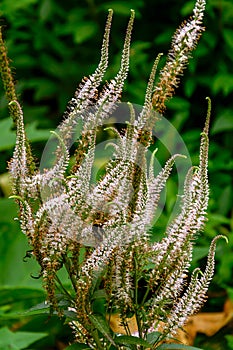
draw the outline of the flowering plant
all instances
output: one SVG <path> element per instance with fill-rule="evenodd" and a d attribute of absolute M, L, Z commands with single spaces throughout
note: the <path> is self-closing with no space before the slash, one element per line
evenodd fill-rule
<path fill-rule="evenodd" d="M 154 83 L 160 55 L 155 60 L 148 83 L 143 108 L 138 112 L 133 104 L 127 103 L 129 118 L 124 129 L 108 126 L 107 130 L 116 136 L 115 141 L 108 144 L 113 147 L 112 155 L 101 178 L 92 180 L 99 128 L 108 125 L 109 119 L 119 115 L 119 102 L 129 67 L 130 43 L 134 17 L 133 10 L 128 23 L 119 72 L 112 80 L 101 89 L 101 83 L 108 65 L 108 53 L 110 29 L 113 11 L 109 10 L 102 46 L 100 63 L 94 73 L 82 81 L 69 105 L 64 119 L 45 149 L 40 168 L 36 169 L 30 145 L 25 133 L 22 109 L 16 95 L 4 44 L 1 38 L 1 72 L 11 115 L 16 126 L 16 144 L 12 160 L 9 165 L 13 186 L 13 197 L 19 205 L 20 225 L 32 248 L 30 253 L 40 265 L 40 272 L 47 295 L 45 307 L 49 307 L 50 311 L 66 317 L 74 332 L 76 342 L 69 349 L 169 349 L 163 343 L 172 338 L 185 323 L 189 316 L 198 311 L 205 300 L 208 287 L 214 272 L 214 258 L 216 243 L 221 236 L 215 237 L 210 246 L 205 270 L 195 269 L 188 280 L 188 275 L 194 242 L 204 225 L 209 195 L 207 170 L 208 160 L 208 135 L 210 112 L 210 102 L 209 98 L 206 122 L 201 137 L 199 166 L 190 168 L 185 179 L 180 212 L 169 224 L 161 241 L 151 242 L 151 229 L 161 193 L 176 161 L 180 154 L 173 154 L 158 174 L 154 173 L 155 151 L 148 157 L 153 140 L 153 128 L 164 112 L 166 101 L 173 96 L 176 87 L 203 30 L 202 22 L 205 6 L 205 0 L 197 0 L 193 12 L 193 16 L 175 32 L 166 63 L 160 73 L 158 84 Z M 69 280 L 68 285 L 59 276 L 60 269 L 65 269 Z M 76 149 L 73 155 L 70 150 L 75 142 Z M 54 144 L 53 157 L 49 151 Z M 49 154 L 50 165 L 45 165 Z M 117 327 L 113 324 L 118 319 Z"/>

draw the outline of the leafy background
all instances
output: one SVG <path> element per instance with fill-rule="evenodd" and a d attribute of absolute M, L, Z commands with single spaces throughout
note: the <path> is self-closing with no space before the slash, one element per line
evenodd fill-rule
<path fill-rule="evenodd" d="M 183 19 L 191 14 L 194 1 L 154 0 L 109 1 L 97 0 L 66 1 L 44 0 L 2 0 L 0 4 L 1 23 L 4 27 L 4 33 L 17 84 L 17 90 L 23 105 L 28 134 L 33 143 L 34 155 L 39 158 L 49 134 L 60 122 L 67 103 L 84 75 L 93 72 L 99 59 L 99 52 L 107 10 L 112 7 L 115 13 L 112 27 L 110 57 L 110 66 L 106 76 L 107 81 L 117 72 L 127 19 L 131 8 L 135 8 L 136 16 L 131 53 L 131 65 L 129 77 L 122 100 L 139 104 L 143 102 L 145 88 L 153 61 L 159 52 L 167 53 L 170 46 L 171 36 Z M 211 238 L 220 233 L 228 236 L 230 244 L 219 243 L 216 257 L 217 263 L 215 276 L 211 286 L 209 300 L 205 307 L 206 311 L 222 311 L 225 300 L 233 298 L 233 244 L 232 233 L 233 227 L 232 192 L 233 148 L 232 144 L 233 128 L 233 107 L 232 103 L 233 81 L 233 0 L 208 0 L 205 21 L 206 30 L 201 39 L 174 99 L 168 105 L 166 116 L 174 125 L 184 140 L 195 164 L 198 158 L 199 135 L 203 126 L 206 112 L 205 96 L 210 96 L 213 104 L 209 169 L 210 173 L 211 195 L 209 210 L 209 219 L 204 233 L 199 237 L 195 250 L 193 267 L 204 262 Z M 49 318 L 45 315 L 21 314 L 37 303 L 43 302 L 44 296 L 40 280 L 31 278 L 30 274 L 37 276 L 38 268 L 32 259 L 22 262 L 28 248 L 25 238 L 20 231 L 18 223 L 13 219 L 18 216 L 15 204 L 9 199 L 10 187 L 7 171 L 7 162 L 11 158 L 15 138 L 8 112 L 2 86 L 0 94 L 0 150 L 1 154 L 0 171 L 0 315 L 0 349 L 63 349 L 72 337 L 68 328 L 62 328 L 62 322 L 56 317 Z M 205 349 L 233 349 L 233 327 L 229 325 L 211 338 L 200 336 L 196 338 L 196 345 Z M 175 179 L 171 178 L 167 187 L 167 203 L 156 229 L 162 233 L 165 223 L 176 197 Z M 166 158 L 166 152 L 161 152 L 161 163 Z M 13 337 L 11 332 L 17 330 Z"/>

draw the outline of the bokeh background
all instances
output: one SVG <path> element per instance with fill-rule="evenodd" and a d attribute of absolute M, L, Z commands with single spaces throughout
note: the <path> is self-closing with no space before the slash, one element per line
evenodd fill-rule
<path fill-rule="evenodd" d="M 1 0 L 0 7 L 1 23 L 17 85 L 17 91 L 23 106 L 28 135 L 32 142 L 34 155 L 39 159 L 50 133 L 60 122 L 67 105 L 83 76 L 93 72 L 99 60 L 101 43 L 107 11 L 110 7 L 115 11 L 112 25 L 109 68 L 105 80 L 110 80 L 118 71 L 125 30 L 131 7 L 136 11 L 136 16 L 131 49 L 131 65 L 122 100 L 138 104 L 143 103 L 145 89 L 153 62 L 158 53 L 163 52 L 165 57 L 169 49 L 172 35 L 184 18 L 189 18 L 195 1 L 173 0 L 133 0 L 125 1 L 81 0 Z M 212 98 L 212 118 L 211 122 L 209 174 L 211 191 L 210 195 L 209 216 L 205 231 L 198 239 L 195 249 L 193 267 L 204 264 L 210 241 L 216 234 L 225 234 L 229 239 L 229 245 L 219 241 L 216 257 L 216 274 L 210 288 L 209 299 L 204 311 L 221 312 L 227 300 L 233 300 L 233 241 L 232 237 L 233 223 L 233 184 L 232 179 L 233 165 L 233 0 L 207 0 L 205 23 L 206 29 L 184 75 L 174 98 L 168 103 L 165 116 L 176 128 L 186 144 L 194 164 L 198 162 L 199 136 L 204 124 L 207 106 L 205 96 Z M 7 163 L 12 155 L 15 137 L 8 111 L 2 85 L 0 85 L 0 148 L 1 155 L 0 170 L 0 336 L 5 327 L 15 330 L 48 334 L 42 340 L 32 339 L 33 349 L 63 349 L 72 335 L 66 328 L 61 333 L 61 323 L 55 316 L 48 321 L 47 316 L 25 317 L 19 318 L 16 313 L 29 308 L 43 300 L 44 296 L 40 281 L 29 276 L 38 274 L 38 266 L 31 260 L 23 263 L 23 257 L 29 248 L 16 220 L 17 211 L 13 201 L 9 199 L 10 187 L 7 171 Z M 200 334 L 195 341 L 196 346 L 206 349 L 233 349 L 233 327 L 230 321 L 211 338 Z M 167 200 L 162 217 L 158 222 L 155 231 L 162 232 L 165 223 L 176 197 L 175 177 L 169 180 L 167 187 Z M 29 349 L 27 342 L 16 349 Z M 164 161 L 167 155 L 162 152 L 160 162 Z M 160 68 L 163 66 L 165 58 L 161 59 Z"/>

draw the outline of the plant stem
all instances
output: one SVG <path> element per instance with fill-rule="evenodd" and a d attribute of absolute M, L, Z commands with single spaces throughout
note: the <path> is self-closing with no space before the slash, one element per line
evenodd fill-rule
<path fill-rule="evenodd" d="M 101 342 L 98 335 L 98 331 L 96 329 L 91 332 L 91 333 L 94 340 L 97 346 L 97 349 L 101 350 L 105 350 L 101 343 Z"/>
<path fill-rule="evenodd" d="M 134 299 L 135 310 L 135 314 L 137 325 L 139 336 L 141 338 L 142 338 L 142 334 L 141 323 L 140 317 L 138 313 L 138 306 L 139 308 L 138 301 L 138 272 L 137 256 L 137 252 L 136 250 L 134 257 L 133 262 L 134 260 L 134 286 L 135 290 Z M 140 346 L 140 349 L 142 349 L 144 348 Z"/>
<path fill-rule="evenodd" d="M 75 292 L 77 292 L 76 284 L 76 280 L 74 278 L 73 274 L 70 272 L 72 271 L 71 267 L 71 263 L 69 259 L 69 258 L 64 255 L 63 258 L 64 265 L 71 281 L 73 287 Z"/>
<path fill-rule="evenodd" d="M 66 290 L 58 276 L 56 274 L 55 278 L 61 288 L 65 294 L 69 299 L 69 300 L 73 301 L 73 299 L 69 292 Z"/>

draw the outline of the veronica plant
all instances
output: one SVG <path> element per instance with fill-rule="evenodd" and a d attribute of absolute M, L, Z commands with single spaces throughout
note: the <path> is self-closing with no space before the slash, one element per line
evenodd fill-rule
<path fill-rule="evenodd" d="M 182 24 L 174 35 L 166 63 L 159 76 L 158 83 L 154 83 L 158 63 L 161 55 L 157 57 L 153 66 L 146 90 L 145 102 L 139 114 L 128 102 L 129 119 L 123 131 L 111 126 L 107 129 L 116 136 L 117 142 L 109 144 L 114 150 L 102 176 L 97 181 L 93 181 L 93 173 L 98 131 L 117 110 L 129 66 L 130 44 L 134 15 L 132 10 L 127 28 L 119 72 L 114 79 L 102 87 L 102 81 L 108 65 L 108 53 L 110 29 L 113 11 L 109 10 L 102 46 L 100 63 L 94 73 L 82 81 L 68 107 L 63 121 L 52 137 L 58 141 L 54 153 L 56 158 L 51 166 L 36 169 L 30 146 L 25 133 L 22 109 L 16 95 L 4 44 L 1 37 L 1 70 L 11 115 L 16 126 L 16 144 L 12 160 L 9 165 L 13 186 L 13 196 L 18 204 L 21 229 L 25 233 L 32 248 L 31 254 L 39 263 L 44 287 L 47 293 L 47 302 L 51 311 L 67 317 L 75 335 L 76 348 L 109 349 L 155 349 L 164 348 L 162 343 L 173 337 L 191 315 L 198 311 L 206 299 L 206 293 L 214 272 L 214 258 L 216 243 L 220 236 L 216 237 L 211 243 L 205 271 L 196 268 L 188 278 L 193 246 L 198 234 L 203 228 L 206 217 L 209 193 L 207 170 L 208 158 L 208 135 L 210 112 L 210 99 L 204 131 L 201 135 L 199 165 L 190 169 L 187 174 L 179 214 L 169 224 L 161 241 L 151 242 L 151 229 L 161 193 L 172 170 L 175 160 L 183 155 L 173 154 L 158 174 L 154 174 L 154 152 L 148 161 L 149 148 L 153 140 L 153 128 L 161 113 L 165 111 L 165 102 L 173 96 L 181 75 L 204 29 L 202 23 L 205 6 L 205 0 L 197 0 L 191 18 Z M 58 273 L 61 268 L 66 269 L 70 285 L 61 280 Z M 74 142 L 76 146 L 74 154 L 69 151 Z M 113 321 L 117 318 L 119 323 L 117 328 Z"/>

